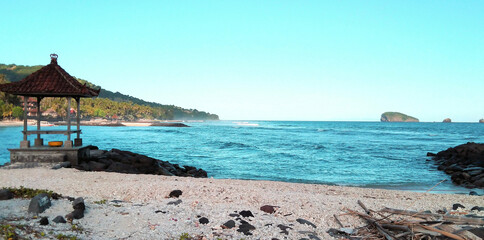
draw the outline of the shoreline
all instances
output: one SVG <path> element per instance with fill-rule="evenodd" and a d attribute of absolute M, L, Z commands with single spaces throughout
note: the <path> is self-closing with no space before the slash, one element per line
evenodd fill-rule
<path fill-rule="evenodd" d="M 179 127 L 186 127 L 185 123 L 189 123 L 194 121 L 169 120 L 161 121 L 135 121 L 131 122 L 121 121 L 101 121 L 92 120 L 88 121 L 81 121 L 80 126 L 106 126 L 125 127 L 123 126 L 130 127 L 143 127 L 156 126 Z M 8 120 L 2 120 L 0 123 L 0 127 L 16 127 L 23 126 L 23 121 L 19 121 L 15 120 L 12 121 Z M 67 124 L 63 121 L 59 122 L 52 122 L 42 121 L 46 123 L 41 123 L 41 126 L 45 127 L 58 126 L 62 126 Z M 28 123 L 29 126 L 36 126 L 37 121 L 29 118 Z M 74 122 L 72 122 L 72 126 L 75 126 L 77 124 Z"/>

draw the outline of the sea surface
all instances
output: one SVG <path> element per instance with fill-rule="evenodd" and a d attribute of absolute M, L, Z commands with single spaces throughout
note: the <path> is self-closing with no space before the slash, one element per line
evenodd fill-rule
<path fill-rule="evenodd" d="M 114 148 L 131 151 L 174 163 L 193 166 L 207 170 L 209 177 L 218 178 L 269 180 L 304 183 L 342 185 L 405 190 L 424 192 L 443 180 L 448 180 L 440 184 L 431 192 L 444 193 L 467 193 L 471 190 L 455 186 L 450 182 L 450 177 L 437 169 L 432 161 L 428 161 L 427 152 L 436 152 L 468 142 L 477 142 L 484 143 L 484 124 L 474 123 L 399 123 L 377 122 L 315 122 L 293 121 L 216 121 L 212 122 L 186 123 L 192 127 L 186 128 L 160 127 L 109 127 L 81 126 L 84 145 L 92 144 L 107 150 Z M 0 165 L 9 161 L 9 153 L 6 148 L 17 148 L 22 138 L 22 127 L 0 127 Z M 64 135 L 52 135 L 44 137 L 44 142 L 56 140 L 66 140 Z M 43 127 L 43 129 L 66 129 L 62 127 Z M 33 143 L 34 136 L 28 137 Z"/>

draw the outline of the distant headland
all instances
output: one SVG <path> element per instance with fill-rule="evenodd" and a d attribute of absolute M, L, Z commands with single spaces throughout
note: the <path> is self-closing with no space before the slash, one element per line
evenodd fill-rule
<path fill-rule="evenodd" d="M 82 111 L 81 118 L 86 121 L 99 118 L 115 121 L 127 121 L 131 122 L 144 119 L 173 120 L 219 120 L 219 116 L 211 113 L 194 109 L 188 109 L 176 106 L 150 102 L 118 92 L 114 92 L 101 88 L 99 96 L 93 99 L 82 99 Z M 44 67 L 40 65 L 34 66 L 28 66 L 12 64 L 7 65 L 0 63 L 0 84 L 20 81 L 32 73 Z M 66 114 L 67 104 L 65 100 L 54 98 L 47 98 L 42 100 L 43 109 L 41 113 L 45 120 L 50 121 L 60 121 L 65 120 Z M 21 100 L 17 97 L 0 92 L 0 120 L 5 119 L 19 119 L 23 114 Z M 33 106 L 33 110 L 29 110 L 29 117 L 36 114 L 35 106 L 37 102 L 35 98 L 28 98 L 29 105 Z M 99 89 L 100 87 L 82 79 L 75 78 L 81 83 L 94 89 Z"/>
<path fill-rule="evenodd" d="M 416 117 L 409 116 L 405 114 L 397 112 L 386 112 L 382 114 L 380 120 L 382 122 L 419 122 L 419 119 L 415 118 Z"/>

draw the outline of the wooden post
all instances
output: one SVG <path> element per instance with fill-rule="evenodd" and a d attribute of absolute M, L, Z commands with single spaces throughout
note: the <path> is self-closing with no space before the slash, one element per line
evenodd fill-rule
<path fill-rule="evenodd" d="M 71 106 L 71 99 L 72 97 L 68 96 L 70 97 L 67 97 L 68 102 L 67 111 L 67 139 L 64 144 L 64 147 L 67 148 L 72 148 L 73 146 L 73 141 L 71 141 L 71 116 L 70 112 Z"/>
<path fill-rule="evenodd" d="M 27 139 L 27 122 L 28 100 L 28 96 L 23 96 L 24 98 L 24 112 L 23 114 L 24 122 L 23 137 L 23 141 L 20 142 L 20 148 L 28 148 L 30 147 L 30 143 Z"/>
<path fill-rule="evenodd" d="M 76 97 L 75 99 L 77 102 L 76 121 L 77 119 L 77 137 L 74 141 L 74 145 L 75 147 L 79 147 L 82 146 L 82 139 L 80 137 L 80 97 Z"/>
<path fill-rule="evenodd" d="M 80 139 L 80 98 L 78 98 L 80 97 L 76 98 L 77 104 L 76 119 L 77 117 L 77 139 Z"/>
<path fill-rule="evenodd" d="M 23 141 L 27 141 L 27 114 L 28 108 L 27 104 L 28 106 L 27 98 L 29 97 L 25 96 L 24 97 L 24 112 L 23 116 L 24 120 L 24 130 L 23 135 L 24 133 L 23 140 Z"/>
<path fill-rule="evenodd" d="M 42 97 L 36 97 L 37 101 L 36 105 L 37 109 L 37 131 L 40 131 L 41 129 L 41 118 L 40 103 L 42 99 Z M 34 143 L 34 146 L 38 147 L 43 146 L 43 140 L 40 133 L 38 133 Z"/>

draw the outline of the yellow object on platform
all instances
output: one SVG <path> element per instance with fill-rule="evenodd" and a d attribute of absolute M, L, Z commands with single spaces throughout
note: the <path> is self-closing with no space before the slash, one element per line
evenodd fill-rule
<path fill-rule="evenodd" d="M 51 147 L 61 147 L 63 144 L 63 142 L 61 141 L 51 141 L 47 144 Z"/>

